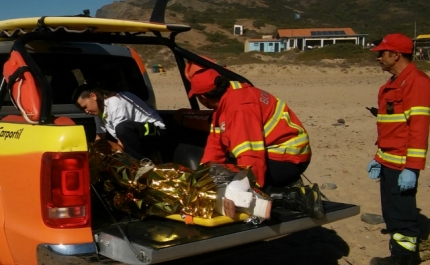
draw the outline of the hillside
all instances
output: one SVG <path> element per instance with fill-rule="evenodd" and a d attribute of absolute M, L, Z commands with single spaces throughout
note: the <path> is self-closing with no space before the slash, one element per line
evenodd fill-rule
<path fill-rule="evenodd" d="M 264 34 L 274 34 L 278 28 L 342 27 L 352 27 L 356 33 L 368 34 L 367 40 L 371 42 L 381 39 L 385 34 L 393 32 L 401 32 L 411 37 L 415 37 L 415 22 L 417 35 L 421 34 L 430 33 L 430 23 L 427 17 L 430 9 L 430 1 L 426 0 L 382 0 L 378 1 L 366 0 L 350 0 L 346 1 L 330 0 L 320 1 L 314 0 L 188 0 L 170 0 L 166 12 L 166 22 L 187 24 L 194 28 L 189 32 L 178 35 L 178 42 L 183 46 L 203 54 L 212 54 L 237 55 L 243 53 L 243 44 L 246 38 L 259 38 Z M 139 20 L 148 20 L 155 0 L 125 0 L 100 7 L 95 17 L 115 18 Z M 233 24 L 243 25 L 245 30 L 244 36 L 233 36 Z M 295 21 L 294 12 L 300 13 L 301 19 Z"/>
<path fill-rule="evenodd" d="M 417 23 L 417 34 L 430 33 L 430 23 L 428 19 L 428 10 L 430 10 L 430 1 L 424 0 L 409 1 L 405 0 L 382 0 L 378 1 L 364 0 L 351 0 L 347 1 L 327 0 L 323 1 L 311 0 L 191 0 L 184 1 L 170 0 L 166 16 L 174 22 L 178 21 L 192 25 L 197 25 L 196 30 L 201 26 L 207 24 L 215 24 L 221 29 L 226 29 L 230 32 L 234 23 L 249 22 L 248 34 L 252 36 L 254 30 L 260 33 L 264 30 L 252 26 L 252 22 L 258 21 L 257 24 L 265 24 L 280 28 L 336 27 L 351 27 L 358 33 L 369 34 L 369 40 L 379 39 L 388 32 L 400 31 L 413 38 L 415 28 L 413 24 Z M 115 2 L 102 8 L 97 12 L 97 16 L 117 17 L 144 20 L 146 12 L 152 8 L 154 0 L 125 0 L 125 2 Z M 300 20 L 294 20 L 294 10 L 302 15 Z M 124 5 L 129 7 L 125 8 L 117 8 Z"/>

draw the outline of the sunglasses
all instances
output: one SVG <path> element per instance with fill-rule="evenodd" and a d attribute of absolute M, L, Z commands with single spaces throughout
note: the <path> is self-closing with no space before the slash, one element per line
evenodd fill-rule
<path fill-rule="evenodd" d="M 378 52 L 377 58 L 383 57 L 383 56 L 385 52 L 388 52 L 392 54 L 396 53 L 394 54 L 399 54 L 399 52 L 392 51 L 386 50 L 382 50 Z"/>
<path fill-rule="evenodd" d="M 382 50 L 378 52 L 377 58 L 383 57 L 384 53 L 389 51 L 386 50 Z"/>

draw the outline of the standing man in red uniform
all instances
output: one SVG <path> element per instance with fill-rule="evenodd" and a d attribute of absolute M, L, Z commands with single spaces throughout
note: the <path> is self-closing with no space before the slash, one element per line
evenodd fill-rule
<path fill-rule="evenodd" d="M 387 229 L 391 236 L 390 245 L 391 256 L 384 258 L 372 258 L 370 265 L 406 265 L 419 264 L 418 239 L 419 232 L 418 221 L 418 213 L 416 203 L 417 184 L 420 171 L 424 169 L 428 144 L 430 113 L 430 78 L 412 63 L 413 43 L 411 39 L 401 34 L 389 34 L 372 51 L 379 52 L 377 59 L 383 70 L 393 74 L 387 83 L 379 89 L 378 100 L 377 129 L 378 133 L 377 142 L 378 149 L 374 159 L 369 164 L 367 170 L 371 179 L 380 179 L 380 186 L 382 213 Z"/>
<path fill-rule="evenodd" d="M 212 69 L 202 69 L 194 74 L 191 79 L 191 89 L 188 95 L 190 97 L 196 95 L 199 102 L 208 108 L 214 110 L 210 133 L 201 163 L 207 162 L 224 163 L 229 152 L 237 159 L 237 165 L 250 166 L 256 178 L 258 185 L 268 194 L 278 194 L 281 206 L 289 207 L 293 210 L 297 209 L 307 213 L 312 217 L 319 218 L 325 217 L 317 184 L 310 188 L 300 189 L 288 196 L 284 188 L 293 183 L 301 181 L 301 175 L 310 163 L 311 153 L 308 134 L 300 121 L 285 102 L 264 91 L 247 84 L 229 80 Z"/>

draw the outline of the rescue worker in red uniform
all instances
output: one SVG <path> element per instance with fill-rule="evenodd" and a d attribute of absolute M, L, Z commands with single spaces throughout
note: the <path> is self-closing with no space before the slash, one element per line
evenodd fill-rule
<path fill-rule="evenodd" d="M 286 103 L 267 92 L 254 87 L 248 84 L 229 80 L 212 69 L 201 69 L 191 77 L 191 89 L 188 95 L 190 97 L 196 95 L 199 102 L 209 109 L 214 109 L 210 133 L 201 162 L 225 163 L 227 154 L 233 155 L 236 159 L 238 165 L 250 166 L 256 178 L 258 185 L 268 194 L 273 195 L 275 207 L 286 207 L 308 213 L 311 217 L 320 218 L 325 217 L 319 190 L 315 183 L 312 187 L 287 187 L 295 183 L 301 183 L 301 175 L 308 167 L 311 157 L 311 152 L 308 135 L 303 125 Z"/>
<path fill-rule="evenodd" d="M 412 63 L 413 43 L 411 39 L 401 34 L 388 34 L 372 51 L 379 52 L 377 59 L 383 70 L 393 74 L 387 83 L 380 88 L 378 96 L 377 130 L 378 134 L 377 141 L 378 149 L 374 158 L 369 164 L 367 170 L 371 179 L 380 179 L 380 186 L 382 213 L 387 229 L 391 236 L 390 243 L 391 256 L 383 258 L 372 258 L 370 265 L 389 265 L 393 264 L 406 265 L 419 264 L 418 239 L 419 231 L 416 198 L 418 179 L 420 170 L 424 170 L 427 150 L 430 120 L 430 78 Z"/>

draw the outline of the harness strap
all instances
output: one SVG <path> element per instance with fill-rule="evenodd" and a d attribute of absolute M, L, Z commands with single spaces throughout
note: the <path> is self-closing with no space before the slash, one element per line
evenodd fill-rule
<path fill-rule="evenodd" d="M 21 77 L 24 72 L 30 72 L 30 68 L 27 66 L 22 66 L 16 69 L 14 73 L 10 75 L 8 79 L 9 79 L 8 82 L 7 86 L 10 91 L 11 89 L 17 80 Z"/>

